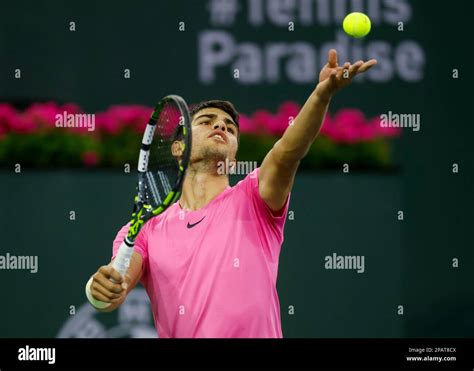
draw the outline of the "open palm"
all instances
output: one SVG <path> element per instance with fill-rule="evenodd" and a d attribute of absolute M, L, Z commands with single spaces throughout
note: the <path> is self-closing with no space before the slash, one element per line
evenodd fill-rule
<path fill-rule="evenodd" d="M 331 49 L 328 53 L 328 62 L 322 69 L 319 76 L 319 83 L 316 89 L 316 92 L 323 97 L 329 98 L 338 91 L 351 83 L 352 79 L 358 74 L 365 72 L 378 63 L 376 60 L 372 59 L 366 62 L 361 60 L 351 65 L 348 61 L 342 66 L 338 66 L 338 57 L 336 49 Z"/>

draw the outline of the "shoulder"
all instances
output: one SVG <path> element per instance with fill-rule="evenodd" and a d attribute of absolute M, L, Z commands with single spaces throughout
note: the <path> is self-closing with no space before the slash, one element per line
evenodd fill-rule
<path fill-rule="evenodd" d="M 244 179 L 240 180 L 233 188 L 247 191 L 257 189 L 258 191 L 258 179 L 260 168 L 258 167 L 252 171 L 245 176 Z"/>

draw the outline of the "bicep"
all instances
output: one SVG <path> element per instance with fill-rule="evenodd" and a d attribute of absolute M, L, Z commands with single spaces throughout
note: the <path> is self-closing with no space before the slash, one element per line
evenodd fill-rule
<path fill-rule="evenodd" d="M 299 165 L 299 161 L 292 163 L 285 162 L 283 159 L 283 155 L 280 141 L 279 140 L 269 152 L 262 163 L 259 174 L 259 192 L 261 197 L 271 210 L 276 212 L 282 209 L 292 188 L 297 170 Z"/>

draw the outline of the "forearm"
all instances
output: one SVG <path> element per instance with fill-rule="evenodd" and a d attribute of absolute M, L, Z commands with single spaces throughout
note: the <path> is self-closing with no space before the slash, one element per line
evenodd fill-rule
<path fill-rule="evenodd" d="M 314 90 L 303 106 L 295 119 L 293 124 L 288 127 L 280 140 L 275 144 L 274 149 L 282 163 L 290 164 L 297 163 L 303 159 L 309 150 L 321 128 L 322 124 L 330 102 L 330 98 L 321 96 Z"/>
<path fill-rule="evenodd" d="M 320 130 L 332 96 L 338 91 L 349 84 L 355 75 L 366 71 L 378 62 L 373 59 L 367 62 L 359 61 L 352 65 L 348 61 L 342 66 L 338 66 L 336 50 L 332 49 L 328 53 L 328 62 L 320 72 L 318 84 L 303 106 L 292 125 L 287 128 L 281 139 L 277 141 L 265 158 L 260 168 L 259 179 L 259 189 L 260 195 L 267 205 L 274 211 L 280 210 L 284 205 L 291 190 L 300 161 L 305 157 L 314 141 Z"/>
<path fill-rule="evenodd" d="M 261 166 L 259 177 L 259 191 L 262 198 L 270 208 L 274 211 L 280 210 L 284 205 L 286 199 L 293 185 L 296 172 L 300 162 L 308 152 L 320 129 L 329 104 L 330 99 L 321 98 L 321 95 L 314 91 L 310 96 L 300 111 L 293 124 L 288 127 L 280 140 L 276 142 L 272 149 L 265 158 Z"/>

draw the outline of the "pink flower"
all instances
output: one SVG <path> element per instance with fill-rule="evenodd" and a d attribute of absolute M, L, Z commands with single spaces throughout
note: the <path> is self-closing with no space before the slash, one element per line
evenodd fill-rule
<path fill-rule="evenodd" d="M 275 134 L 273 135 L 281 136 L 290 125 L 293 125 L 295 120 L 296 116 L 284 114 L 285 113 L 279 113 L 272 119 L 274 120 L 270 122 L 270 127 L 271 133 Z"/>
<path fill-rule="evenodd" d="M 239 129 L 241 133 L 246 134 L 254 134 L 258 132 L 258 128 L 255 124 L 251 118 L 244 114 L 240 114 L 239 117 Z"/>
<path fill-rule="evenodd" d="M 299 112 L 301 107 L 297 103 L 291 102 L 287 101 L 289 102 L 285 102 L 280 105 L 278 111 L 278 115 L 280 115 L 287 118 L 287 122 L 291 118 L 294 120 L 297 116 Z"/>
<path fill-rule="evenodd" d="M 331 137 L 332 133 L 334 129 L 333 121 L 330 113 L 331 112 L 327 112 L 323 121 L 323 122 L 322 126 L 320 130 L 320 134 L 324 136 Z"/>
<path fill-rule="evenodd" d="M 374 137 L 374 133 L 371 127 L 366 122 L 365 116 L 361 111 L 354 109 L 345 109 L 338 112 L 334 117 L 329 125 L 323 131 L 327 136 L 336 142 L 345 143 L 355 143 L 363 141 L 371 141 Z"/>
<path fill-rule="evenodd" d="M 69 114 L 78 114 L 83 112 L 82 110 L 77 104 L 73 103 L 67 103 L 60 107 L 60 110 L 64 112 L 65 111 Z"/>
<path fill-rule="evenodd" d="M 87 166 L 90 167 L 92 167 L 98 164 L 98 154 L 94 151 L 87 151 L 82 154 L 82 163 Z"/>
<path fill-rule="evenodd" d="M 142 134 L 152 112 L 151 108 L 139 105 L 132 105 L 122 106 L 117 105 L 109 107 L 105 112 L 95 113 L 95 124 L 96 130 L 100 133 L 108 135 L 116 135 L 123 131 L 124 129 L 129 128 L 138 133 Z"/>
<path fill-rule="evenodd" d="M 26 121 L 34 123 L 37 127 L 46 128 L 52 128 L 56 127 L 56 115 L 63 115 L 64 110 L 54 102 L 49 102 L 47 103 L 37 103 L 33 104 L 24 112 L 23 116 Z"/>
<path fill-rule="evenodd" d="M 13 130 L 18 133 L 25 134 L 32 133 L 38 130 L 38 124 L 30 117 L 23 115 L 19 116 L 18 116 L 16 121 L 15 122 L 14 127 L 12 127 Z"/>
<path fill-rule="evenodd" d="M 161 133 L 166 137 L 171 137 L 175 132 L 176 128 L 179 123 L 183 124 L 184 122 L 182 118 L 181 113 L 177 108 L 173 106 L 169 106 L 166 110 L 161 113 L 158 119 L 157 124 L 160 128 Z M 151 110 L 148 114 L 150 117 Z"/>
<path fill-rule="evenodd" d="M 117 106 L 111 106 L 107 111 L 96 114 L 96 126 L 102 131 L 108 134 L 117 134 L 126 128 L 130 128 L 138 133 L 142 133 L 149 119 L 152 112 L 151 108 L 139 105 L 133 105 L 121 106 L 115 105 Z"/>
<path fill-rule="evenodd" d="M 23 113 L 17 116 L 17 120 L 14 122 L 12 127 L 13 131 L 23 133 L 28 133 L 43 128 L 49 129 L 52 128 L 56 128 L 56 123 L 58 119 L 58 115 L 63 116 L 65 111 L 68 114 L 73 114 L 80 113 L 81 111 L 78 105 L 71 103 L 65 104 L 61 106 L 54 102 L 48 102 L 46 103 L 36 103 L 27 108 Z"/>
<path fill-rule="evenodd" d="M 354 109 L 341 109 L 334 117 L 334 121 L 335 121 L 337 125 L 353 125 L 357 127 L 358 127 L 364 124 L 366 120 L 364 115 L 360 110 Z"/>
<path fill-rule="evenodd" d="M 279 115 L 273 115 L 269 112 L 265 110 L 258 110 L 253 114 L 252 119 L 254 125 L 256 129 L 261 129 L 266 133 L 271 135 L 275 135 L 279 136 L 282 135 L 290 123 L 288 117 Z"/>
<path fill-rule="evenodd" d="M 2 140 L 5 136 L 7 134 L 7 130 L 5 129 L 6 128 L 0 125 L 0 140 Z"/>
<path fill-rule="evenodd" d="M 362 141 L 371 141 L 377 138 L 377 134 L 372 125 L 368 122 L 362 125 L 358 128 L 359 132 L 359 140 Z"/>
<path fill-rule="evenodd" d="M 73 103 L 67 103 L 60 107 L 60 112 L 58 113 L 62 116 L 64 121 L 64 112 L 67 115 L 74 115 L 78 114 L 82 115 L 89 115 L 89 113 L 83 112 L 81 108 L 77 105 Z M 89 126 L 86 124 L 87 120 L 93 120 L 84 116 L 81 120 L 81 122 L 75 122 L 75 125 L 71 127 L 66 127 L 67 129 L 77 134 L 81 135 L 86 134 L 90 135 L 91 133 Z M 68 116 L 66 116 L 65 120 L 68 121 Z M 63 125 L 65 124 L 67 123 L 63 123 Z"/>
<path fill-rule="evenodd" d="M 258 131 L 263 131 L 267 133 L 271 132 L 270 131 L 268 127 L 269 126 L 268 124 L 273 118 L 270 112 L 265 110 L 258 110 L 253 113 L 251 119 L 254 129 Z"/>
<path fill-rule="evenodd" d="M 11 105 L 3 103 L 1 104 L 0 105 L 0 129 L 3 134 L 8 133 L 12 128 L 12 127 L 17 125 L 18 118 L 18 114 L 14 108 Z"/>
<path fill-rule="evenodd" d="M 345 126 L 339 126 L 335 131 L 333 134 L 332 139 L 337 142 L 346 143 L 356 143 L 360 141 L 359 138 L 359 132 L 357 128 L 353 125 L 349 124 Z"/>
<path fill-rule="evenodd" d="M 293 102 L 284 102 L 279 106 L 277 114 L 273 118 L 273 120 L 270 120 L 267 125 L 270 129 L 270 133 L 277 135 L 282 135 L 288 127 L 293 124 L 300 110 L 300 106 Z"/>
<path fill-rule="evenodd" d="M 376 136 L 378 137 L 387 138 L 398 137 L 401 135 L 402 129 L 398 127 L 391 127 L 389 126 L 385 127 L 381 126 L 381 121 L 380 117 L 373 117 L 369 122 L 371 126 L 372 126 Z"/>
<path fill-rule="evenodd" d="M 29 133 L 33 132 L 36 128 L 35 123 L 30 118 L 26 117 L 18 112 L 13 107 L 8 104 L 0 104 L 0 129 L 3 134 L 10 132 L 19 133 Z"/>
<path fill-rule="evenodd" d="M 110 134 L 114 135 L 119 133 L 122 129 L 122 125 L 117 121 L 107 112 L 101 112 L 97 114 L 96 115 L 95 120 L 96 128 L 102 132 L 106 134 Z"/>

